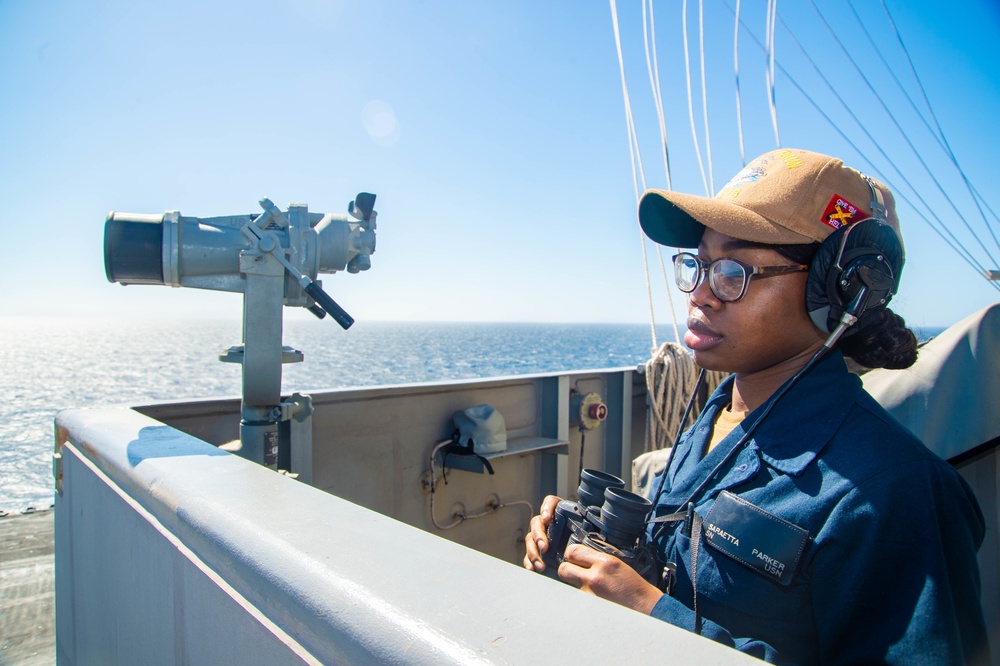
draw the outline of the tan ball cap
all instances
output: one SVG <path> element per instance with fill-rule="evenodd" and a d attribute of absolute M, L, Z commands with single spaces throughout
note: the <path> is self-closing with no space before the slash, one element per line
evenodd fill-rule
<path fill-rule="evenodd" d="M 886 209 L 886 222 L 900 235 L 893 196 L 885 185 L 874 179 L 867 180 L 860 172 L 844 165 L 842 160 L 817 153 L 798 149 L 778 149 L 756 158 L 733 178 L 712 198 L 654 189 L 648 190 L 639 203 L 639 224 L 649 238 L 662 245 L 683 248 L 696 248 L 706 226 L 738 239 L 769 244 L 802 244 L 822 241 L 840 227 L 872 216 L 873 203 L 872 186 L 880 190 Z"/>

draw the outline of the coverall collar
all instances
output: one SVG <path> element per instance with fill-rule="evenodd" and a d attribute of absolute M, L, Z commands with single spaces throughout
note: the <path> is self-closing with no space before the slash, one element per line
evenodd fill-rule
<path fill-rule="evenodd" d="M 794 476 L 801 474 L 831 439 L 843 422 L 862 388 L 860 378 L 848 372 L 842 353 L 833 350 L 802 376 L 758 427 L 748 443 L 751 449 L 758 451 L 762 460 L 779 471 Z M 730 403 L 734 380 L 731 376 L 715 391 L 706 408 L 719 409 Z M 775 397 L 773 397 L 749 414 L 743 423 L 750 425 Z M 787 437 L 787 433 L 803 432 L 802 438 Z"/>

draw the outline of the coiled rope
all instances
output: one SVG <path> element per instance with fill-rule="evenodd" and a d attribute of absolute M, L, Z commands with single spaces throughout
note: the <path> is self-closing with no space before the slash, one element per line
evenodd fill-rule
<path fill-rule="evenodd" d="M 691 354 L 682 346 L 673 342 L 666 342 L 658 348 L 644 366 L 647 393 L 647 422 L 644 452 L 663 449 L 672 445 L 678 433 L 692 423 L 700 411 L 701 403 L 692 411 L 686 424 L 681 422 L 687 401 L 694 390 L 700 369 L 695 363 Z M 706 397 L 727 377 L 728 373 L 707 370 L 705 379 Z"/>

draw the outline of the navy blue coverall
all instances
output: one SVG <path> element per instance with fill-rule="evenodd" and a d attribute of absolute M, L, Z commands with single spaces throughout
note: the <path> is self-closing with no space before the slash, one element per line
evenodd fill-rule
<path fill-rule="evenodd" d="M 989 662 L 989 651 L 980 600 L 980 582 L 976 554 L 984 535 L 984 519 L 971 489 L 951 466 L 933 454 L 872 399 L 857 376 L 849 373 L 841 353 L 832 351 L 801 378 L 692 503 L 703 522 L 697 562 L 697 601 L 703 635 L 773 663 L 843 663 L 956 664 Z M 696 423 L 685 433 L 672 457 L 654 516 L 672 513 L 731 451 L 766 405 L 759 407 L 703 459 L 717 413 L 731 402 L 732 377 L 715 391 Z M 808 532 L 799 559 L 780 562 L 785 584 L 775 577 L 766 536 L 743 546 L 754 555 L 741 562 L 709 544 L 704 535 L 712 528 L 716 543 L 738 541 L 740 529 L 712 523 L 710 511 L 723 490 Z M 677 564 L 676 590 L 658 601 L 651 615 L 690 630 L 694 628 L 694 597 L 691 578 L 692 538 L 676 523 L 663 530 L 656 545 L 663 560 Z"/>

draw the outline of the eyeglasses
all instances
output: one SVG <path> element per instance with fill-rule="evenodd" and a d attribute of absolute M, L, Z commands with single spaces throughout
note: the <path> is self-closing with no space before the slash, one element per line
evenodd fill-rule
<path fill-rule="evenodd" d="M 768 277 L 796 272 L 808 271 L 809 267 L 802 264 L 774 266 L 754 266 L 729 258 L 720 258 L 707 262 L 690 253 L 685 252 L 673 256 L 675 280 L 679 289 L 685 293 L 691 293 L 700 285 L 707 275 L 711 291 L 722 302 L 733 302 L 741 300 L 745 296 L 751 277 Z"/>

